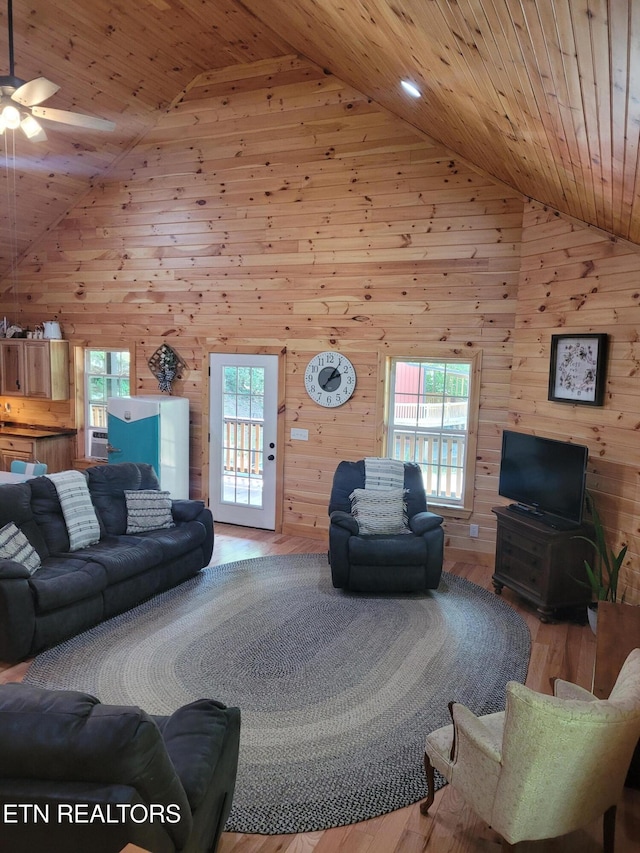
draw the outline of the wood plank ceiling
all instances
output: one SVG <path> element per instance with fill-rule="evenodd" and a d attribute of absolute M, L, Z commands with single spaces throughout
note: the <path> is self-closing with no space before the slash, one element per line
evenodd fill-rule
<path fill-rule="evenodd" d="M 639 150 L 640 122 L 640 0 L 346 0 L 34 0 L 14 0 L 16 74 L 25 80 L 44 75 L 62 87 L 46 106 L 85 112 L 117 121 L 117 131 L 110 135 L 57 125 L 47 126 L 48 142 L 35 144 L 15 135 L 15 171 L 5 165 L 4 151 L 13 156 L 12 134 L 1 136 L 0 276 L 8 274 L 11 264 L 87 190 L 150 127 L 200 72 L 296 52 L 304 55 L 488 173 L 527 196 L 640 245 Z M 0 74 L 9 72 L 5 8 L 0 21 Z M 424 95 L 413 100 L 398 86 L 401 78 L 412 79 Z"/>

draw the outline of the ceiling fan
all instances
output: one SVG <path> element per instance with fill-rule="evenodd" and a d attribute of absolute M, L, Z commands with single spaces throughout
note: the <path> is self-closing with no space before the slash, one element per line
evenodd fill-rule
<path fill-rule="evenodd" d="M 0 136 L 7 129 L 15 130 L 20 128 L 28 139 L 36 142 L 45 141 L 47 137 L 44 129 L 37 118 L 98 131 L 114 131 L 115 123 L 107 120 L 78 113 L 57 109 L 43 107 L 39 105 L 58 91 L 60 87 L 42 76 L 27 82 L 15 76 L 14 67 L 12 0 L 7 0 L 8 38 L 9 54 L 9 75 L 0 77 Z"/>

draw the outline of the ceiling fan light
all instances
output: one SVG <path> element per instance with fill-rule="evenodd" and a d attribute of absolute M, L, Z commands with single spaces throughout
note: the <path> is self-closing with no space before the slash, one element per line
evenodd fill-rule
<path fill-rule="evenodd" d="M 42 127 L 32 115 L 26 115 L 20 123 L 20 127 L 27 138 L 34 141 L 44 141 L 46 138 Z"/>
<path fill-rule="evenodd" d="M 13 130 L 17 129 L 20 125 L 20 113 L 18 109 L 8 103 L 3 109 L 1 115 L 2 122 L 6 128 Z"/>

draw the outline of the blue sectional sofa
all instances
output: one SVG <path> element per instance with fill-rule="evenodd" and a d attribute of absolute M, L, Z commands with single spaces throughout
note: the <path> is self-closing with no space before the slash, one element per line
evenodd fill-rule
<path fill-rule="evenodd" d="M 214 536 L 212 515 L 201 500 L 177 500 L 171 502 L 172 526 L 126 534 L 128 520 L 125 490 L 160 490 L 158 480 L 151 466 L 132 462 L 91 467 L 85 471 L 88 488 L 100 528 L 99 542 L 71 552 L 68 529 L 54 483 L 46 475 L 18 484 L 0 485 L 0 530 L 11 521 L 24 534 L 39 556 L 42 565 L 32 573 L 22 563 L 0 558 L 0 661 L 13 663 L 27 658 L 138 604 L 144 600 L 193 576 L 210 562 Z"/>

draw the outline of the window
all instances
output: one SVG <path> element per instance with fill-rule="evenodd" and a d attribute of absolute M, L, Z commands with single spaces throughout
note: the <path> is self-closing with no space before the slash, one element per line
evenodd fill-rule
<path fill-rule="evenodd" d="M 427 500 L 431 503 L 471 509 L 475 460 L 475 440 L 477 413 L 477 395 L 479 356 L 470 359 L 450 361 L 394 358 L 390 361 L 387 446 L 387 455 L 398 460 L 418 462 L 422 470 Z"/>
<path fill-rule="evenodd" d="M 92 428 L 107 431 L 107 401 L 109 397 L 130 395 L 130 351 L 114 350 L 85 349 L 85 417 L 86 455 L 91 457 Z"/>

